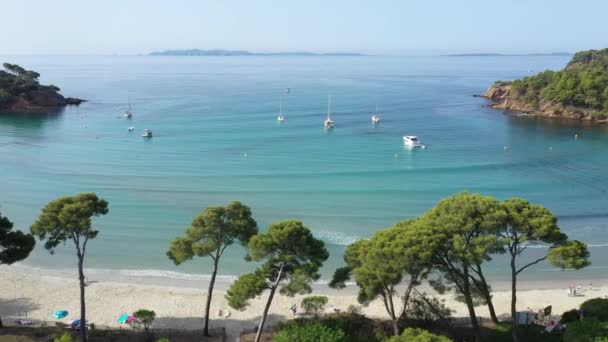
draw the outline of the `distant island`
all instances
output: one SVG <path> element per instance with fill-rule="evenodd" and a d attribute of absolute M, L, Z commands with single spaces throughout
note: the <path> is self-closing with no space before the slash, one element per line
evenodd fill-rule
<path fill-rule="evenodd" d="M 493 101 L 489 107 L 526 113 L 531 116 L 554 118 L 564 118 L 604 123 L 608 122 L 608 49 L 577 52 L 562 71 L 552 71 L 548 70 L 535 75 L 512 81 L 496 81 L 483 96 Z"/>
<path fill-rule="evenodd" d="M 441 56 L 452 57 L 493 57 L 516 56 L 571 56 L 573 53 L 565 52 L 552 52 L 550 53 L 539 53 L 517 54 L 513 54 L 491 53 L 476 53 L 454 54 L 447 54 Z"/>
<path fill-rule="evenodd" d="M 216 49 L 212 50 L 192 49 L 186 50 L 169 50 L 153 52 L 148 55 L 153 56 L 363 56 L 363 54 L 346 52 L 320 53 L 304 52 L 253 52 L 241 50 L 226 50 Z"/>
<path fill-rule="evenodd" d="M 38 80 L 40 74 L 34 71 L 27 70 L 17 64 L 3 63 L 4 70 L 0 70 L 0 109 L 7 109 L 17 111 L 24 111 L 51 108 L 62 107 L 68 105 L 78 105 L 84 100 L 73 98 L 66 98 L 59 93 L 60 89 L 53 85 L 41 85 Z"/>

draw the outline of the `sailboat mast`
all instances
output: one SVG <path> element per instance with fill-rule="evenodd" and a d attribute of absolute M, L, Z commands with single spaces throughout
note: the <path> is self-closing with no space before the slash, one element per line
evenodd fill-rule
<path fill-rule="evenodd" d="M 331 111 L 330 113 L 331 101 L 331 95 L 328 95 L 328 106 L 327 115 L 327 119 L 330 120 L 330 115 Z"/>

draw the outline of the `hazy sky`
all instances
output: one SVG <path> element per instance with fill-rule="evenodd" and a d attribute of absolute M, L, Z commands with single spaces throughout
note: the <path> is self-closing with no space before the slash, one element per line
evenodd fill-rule
<path fill-rule="evenodd" d="M 608 47 L 608 26 L 605 19 L 608 12 L 608 0 L 504 0 L 500 1 L 474 0 L 198 0 L 0 0 L 0 54 L 46 54 L 50 53 L 121 54 L 147 53 L 155 50 L 193 48 L 211 49 L 216 48 L 264 51 L 347 51 L 381 53 L 511 52 L 571 51 Z"/>

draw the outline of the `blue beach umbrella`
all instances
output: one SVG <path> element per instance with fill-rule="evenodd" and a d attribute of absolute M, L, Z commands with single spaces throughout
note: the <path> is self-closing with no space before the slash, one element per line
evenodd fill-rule
<path fill-rule="evenodd" d="M 131 319 L 132 321 L 131 315 L 126 314 L 122 314 L 116 321 L 122 324 L 130 323 Z"/>
<path fill-rule="evenodd" d="M 53 315 L 54 318 L 57 319 L 61 319 L 67 317 L 69 313 L 67 310 L 57 310 Z"/>

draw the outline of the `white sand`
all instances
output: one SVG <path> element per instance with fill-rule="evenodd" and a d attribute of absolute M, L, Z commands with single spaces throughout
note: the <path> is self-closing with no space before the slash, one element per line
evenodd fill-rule
<path fill-rule="evenodd" d="M 202 329 L 202 318 L 207 285 L 204 280 L 189 281 L 153 279 L 149 277 L 126 277 L 111 273 L 103 276 L 89 275 L 90 286 L 86 286 L 87 320 L 98 325 L 121 326 L 115 321 L 120 314 L 133 312 L 141 308 L 154 310 L 158 315 L 153 328 L 188 329 Z M 37 270 L 14 265 L 0 267 L 0 314 L 5 323 L 22 316 L 37 320 L 53 321 L 52 314 L 57 310 L 67 310 L 71 313 L 63 322 L 79 316 L 79 292 L 75 274 L 46 270 Z M 266 299 L 266 295 L 252 301 L 250 306 L 244 311 L 237 311 L 229 308 L 224 297 L 229 281 L 224 280 L 217 283 L 212 302 L 212 327 L 224 326 L 232 340 L 241 330 L 255 328 Z M 518 310 L 524 310 L 528 307 L 536 309 L 553 304 L 553 312 L 558 313 L 577 307 L 582 301 L 595 297 L 608 296 L 608 281 L 595 281 L 593 290 L 586 290 L 580 296 L 572 297 L 567 296 L 567 288 L 546 289 L 548 284 L 544 284 L 543 289 L 518 291 Z M 356 287 L 352 286 L 342 291 L 332 290 L 323 285 L 317 285 L 314 291 L 329 296 L 329 305 L 344 310 L 351 304 L 356 304 Z M 300 303 L 301 297 L 292 298 L 279 295 L 273 301 L 268 321 L 268 325 L 292 317 L 289 308 L 295 303 Z M 495 291 L 494 304 L 498 315 L 509 313 L 510 301 L 510 291 Z M 377 301 L 364 308 L 364 313 L 370 317 L 387 318 L 386 313 L 381 303 Z M 447 305 L 455 311 L 455 316 L 467 316 L 466 306 L 445 295 Z M 217 313 L 219 309 L 230 310 L 229 318 L 220 318 Z M 479 316 L 488 316 L 486 307 L 478 307 Z"/>

